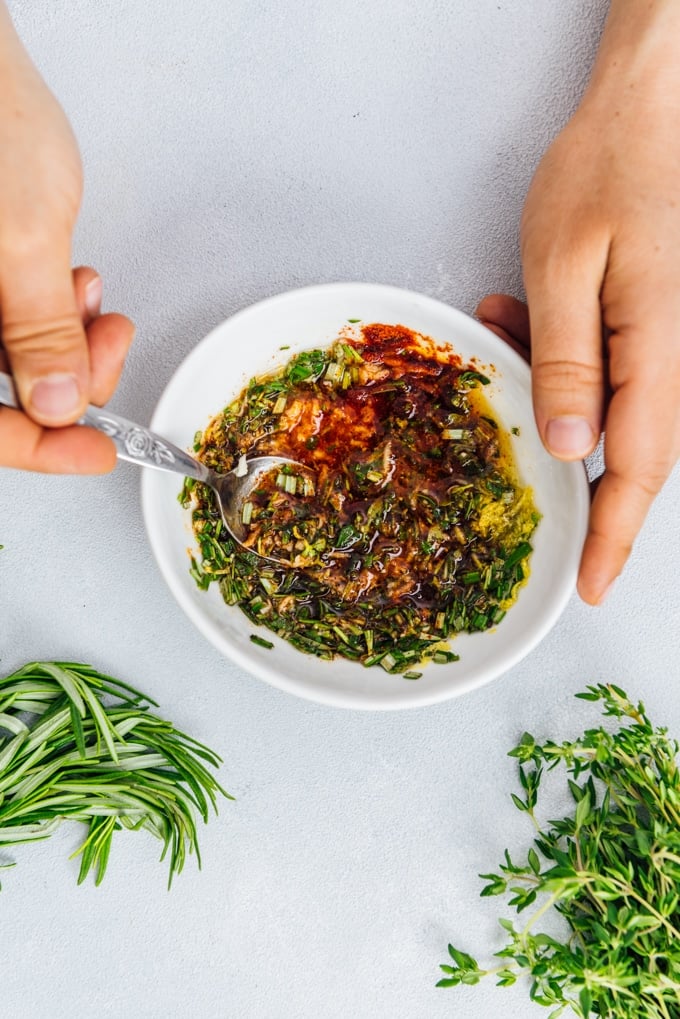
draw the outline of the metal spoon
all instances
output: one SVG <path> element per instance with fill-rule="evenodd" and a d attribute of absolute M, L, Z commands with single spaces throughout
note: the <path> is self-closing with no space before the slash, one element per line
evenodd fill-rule
<path fill-rule="evenodd" d="M 241 544 L 247 533 L 242 520 L 243 505 L 263 474 L 286 465 L 311 473 L 309 468 L 295 461 L 277 456 L 264 456 L 242 459 L 235 469 L 225 474 L 214 471 L 186 452 L 150 430 L 103 409 L 90 405 L 77 424 L 94 428 L 111 438 L 116 448 L 118 458 L 142 466 L 176 473 L 196 480 L 211 487 L 215 493 L 225 526 L 234 539 Z M 15 408 L 20 407 L 12 379 L 8 374 L 0 372 L 0 404 Z M 261 556 L 278 562 L 287 563 L 272 556 Z M 254 548 L 248 550 L 258 554 Z"/>

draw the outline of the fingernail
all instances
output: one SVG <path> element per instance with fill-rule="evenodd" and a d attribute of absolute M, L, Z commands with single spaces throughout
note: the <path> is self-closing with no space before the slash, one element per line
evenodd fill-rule
<path fill-rule="evenodd" d="M 89 314 L 94 317 L 99 314 L 101 305 L 103 287 L 101 278 L 97 276 L 86 285 L 84 296 L 85 305 Z"/>
<path fill-rule="evenodd" d="M 59 421 L 75 412 L 79 407 L 81 400 L 80 389 L 76 376 L 70 373 L 55 372 L 37 380 L 34 384 L 30 396 L 30 405 L 43 418 Z"/>
<path fill-rule="evenodd" d="M 595 438 L 594 433 L 589 423 L 585 418 L 574 415 L 563 415 L 549 420 L 546 429 L 546 442 L 549 449 L 554 455 L 581 458 L 587 456 L 593 447 Z"/>

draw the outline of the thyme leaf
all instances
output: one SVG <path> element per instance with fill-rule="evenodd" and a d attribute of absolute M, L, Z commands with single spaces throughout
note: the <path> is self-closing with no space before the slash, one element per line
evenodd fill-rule
<path fill-rule="evenodd" d="M 501 964 L 483 969 L 475 959 L 451 946 L 438 987 L 472 984 L 492 974 L 500 986 L 512 985 L 521 973 L 530 976 L 530 999 L 552 1009 L 551 1018 L 560 1015 L 568 1006 L 583 1019 L 591 1015 L 617 1019 L 678 1019 L 680 1015 L 680 774 L 677 761 L 678 743 L 668 737 L 666 729 L 653 727 L 641 702 L 635 705 L 619 686 L 599 684 L 576 696 L 602 705 L 604 715 L 624 722 L 614 733 L 602 727 L 589 729 L 576 741 L 539 743 L 527 732 L 509 754 L 518 760 L 521 793 L 512 797 L 515 805 L 533 819 L 537 832 L 524 864 L 515 864 L 507 851 L 498 873 L 479 875 L 486 881 L 481 896 L 505 895 L 518 914 L 538 901 L 539 906 L 521 927 L 504 918 L 499 921 L 509 937 L 497 955 Z M 543 773 L 562 768 L 575 806 L 567 816 L 540 824 L 535 813 Z M 569 926 L 571 936 L 561 941 L 535 929 L 541 917 L 552 909 L 560 913 Z"/>

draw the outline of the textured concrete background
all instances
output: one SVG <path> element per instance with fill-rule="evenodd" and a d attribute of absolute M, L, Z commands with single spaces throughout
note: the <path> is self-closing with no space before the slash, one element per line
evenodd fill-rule
<path fill-rule="evenodd" d="M 431 709 L 388 715 L 343 713 L 293 699 L 258 682 L 223 660 L 190 626 L 165 589 L 147 550 L 140 512 L 138 471 L 122 465 L 107 479 L 40 478 L 4 472 L 0 491 L 0 666 L 4 672 L 37 657 L 88 660 L 153 694 L 169 717 L 223 753 L 223 781 L 237 797 L 201 834 L 204 870 L 188 867 L 169 895 L 151 836 L 120 833 L 104 885 L 75 887 L 76 863 L 66 860 L 81 834 L 66 827 L 48 843 L 16 849 L 17 868 L 3 872 L 0 899 L 2 1014 L 19 1019 L 69 1019 L 93 1014 L 140 1019 L 347 1019 L 515 1019 L 545 1015 L 527 1001 L 526 987 L 434 990 L 448 939 L 482 956 L 500 944 L 496 900 L 479 900 L 477 872 L 493 869 L 506 846 L 519 850 L 531 833 L 508 799 L 515 773 L 505 754 L 523 729 L 566 739 L 594 715 L 573 693 L 590 681 L 617 680 L 645 699 L 654 717 L 680 732 L 677 631 L 680 609 L 677 473 L 655 506 L 627 571 L 604 609 L 591 611 L 574 599 L 556 629 L 526 661 L 496 683 L 464 699 Z M 605 0 L 466 0 L 305 2 L 133 0 L 13 0 L 11 8 L 29 49 L 73 121 L 85 157 L 86 193 L 76 244 L 76 260 L 93 264 L 104 273 L 106 305 L 132 315 L 139 335 L 113 407 L 144 423 L 175 367 L 209 329 L 239 307 L 286 288 L 335 279 L 375 280 L 415 288 L 470 311 L 488 289 L 521 290 L 516 226 L 529 179 L 541 152 L 573 110 L 588 75 L 606 5 Z"/>

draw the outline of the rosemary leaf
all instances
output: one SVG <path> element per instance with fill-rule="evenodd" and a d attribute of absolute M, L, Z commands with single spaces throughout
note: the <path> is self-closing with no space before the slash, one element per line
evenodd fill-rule
<path fill-rule="evenodd" d="M 161 858 L 169 857 L 169 886 L 174 875 L 182 871 L 187 855 L 194 853 L 201 867 L 195 817 L 208 821 L 211 807 L 216 814 L 218 794 L 231 799 L 208 768 L 217 769 L 222 761 L 216 753 L 148 710 L 155 702 L 132 687 L 87 665 L 63 662 L 35 662 L 0 680 L 0 847 L 48 838 L 65 818 L 87 824 L 87 835 L 74 856 L 80 856 L 79 884 L 93 871 L 96 884 L 100 884 L 106 871 L 114 832 L 123 828 L 131 830 L 147 829 L 164 843 Z"/>

